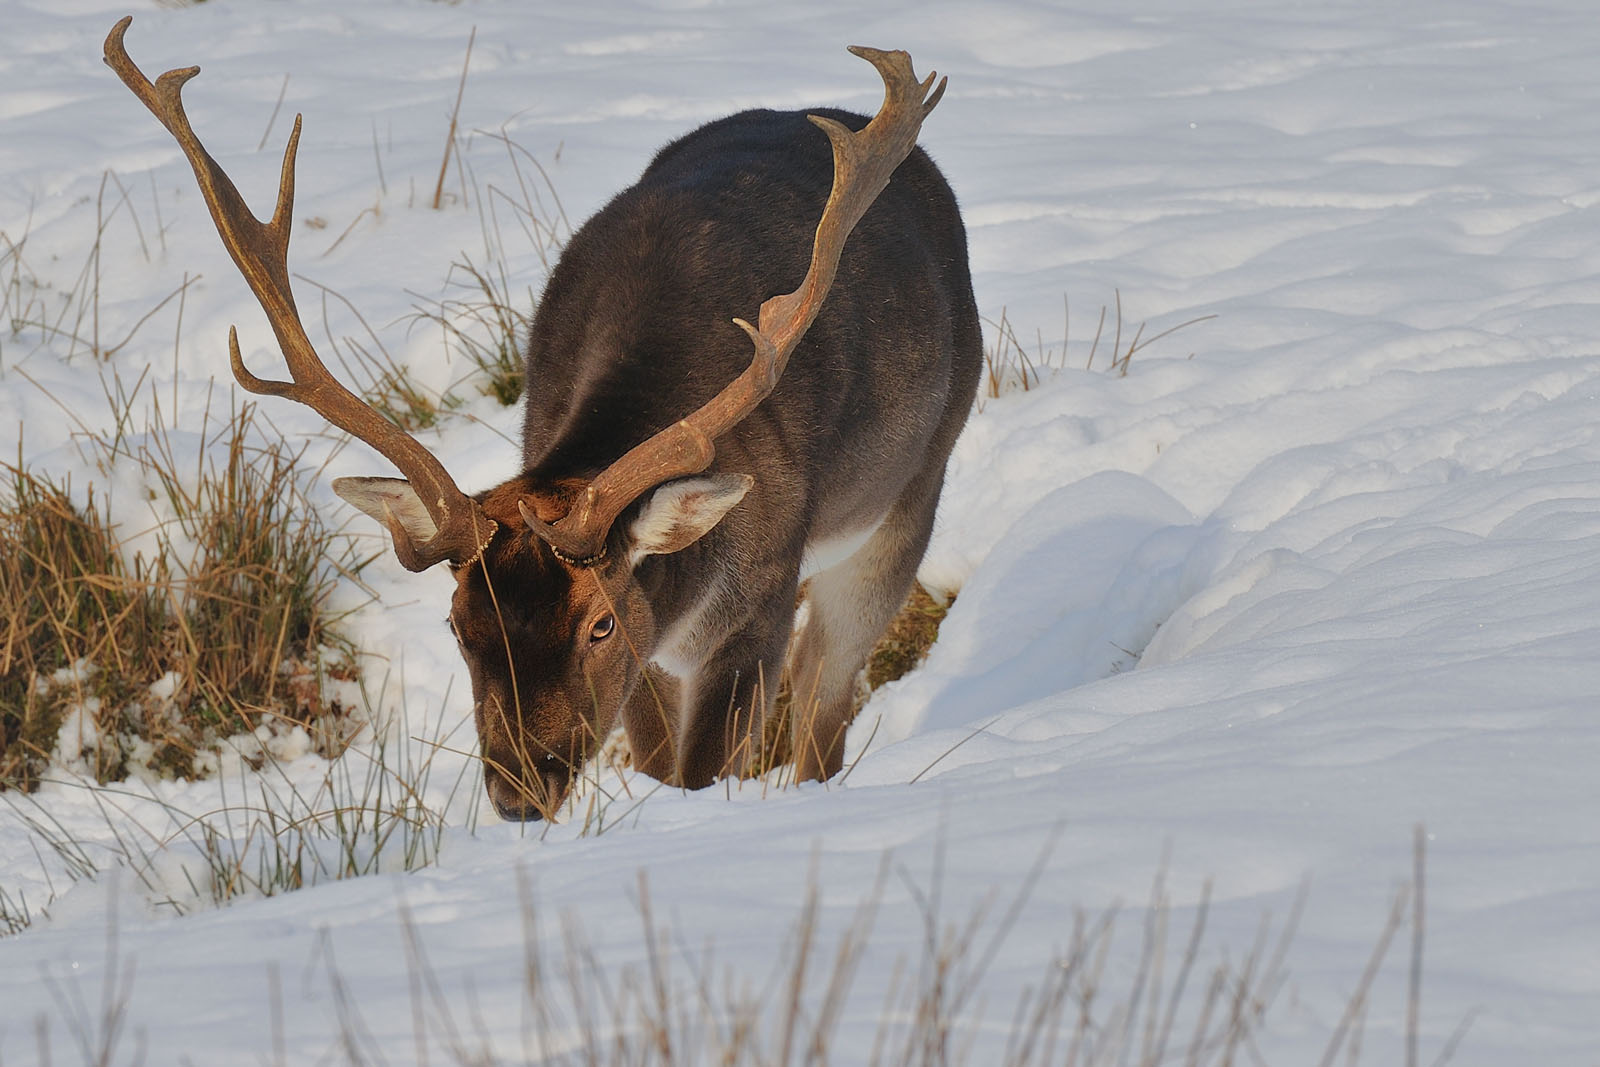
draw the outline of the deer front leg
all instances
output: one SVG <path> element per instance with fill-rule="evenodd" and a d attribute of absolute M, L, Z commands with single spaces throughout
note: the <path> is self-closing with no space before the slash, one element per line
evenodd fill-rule
<path fill-rule="evenodd" d="M 678 679 L 650 663 L 645 667 L 639 682 L 622 710 L 622 720 L 627 734 L 633 767 L 644 774 L 670 784 L 677 784 L 677 737 L 682 716 L 681 701 L 682 688 Z"/>
<path fill-rule="evenodd" d="M 763 766 L 762 736 L 777 693 L 788 636 L 787 615 L 782 616 L 780 624 L 769 624 L 756 633 L 746 631 L 733 635 L 711 656 L 694 680 L 679 741 L 679 765 L 681 785 L 691 789 L 703 788 L 722 776 L 748 777 Z"/>

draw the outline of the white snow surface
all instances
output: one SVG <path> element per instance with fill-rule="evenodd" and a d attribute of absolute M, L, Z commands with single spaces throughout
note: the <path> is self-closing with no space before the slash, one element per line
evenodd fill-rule
<path fill-rule="evenodd" d="M 551 961 L 576 927 L 608 975 L 646 967 L 639 877 L 683 984 L 701 954 L 752 987 L 778 981 L 809 884 L 820 889 L 819 942 L 827 953 L 889 862 L 879 913 L 831 1057 L 865 1063 L 898 960 L 920 959 L 925 896 L 954 924 L 988 904 L 991 931 L 1037 862 L 1043 865 L 959 1029 L 974 1064 L 997 1060 L 1018 999 L 1070 942 L 1074 917 L 1122 905 L 1108 976 L 1133 975 L 1152 882 L 1163 872 L 1172 915 L 1169 976 L 1209 879 L 1212 902 L 1198 972 L 1248 954 L 1265 916 L 1277 928 L 1310 886 L 1257 1054 L 1274 1065 L 1318 1062 L 1412 869 L 1413 827 L 1427 828 L 1426 929 L 1418 1046 L 1429 1062 L 1470 1016 L 1454 1065 L 1600 1063 L 1600 64 L 1600 23 L 1584 1 L 1289 4 L 1155 0 L 964 4 L 542 3 L 217 0 L 181 10 L 97 0 L 8 0 L 0 66 L 0 227 L 52 292 L 71 288 L 96 236 L 96 201 L 106 183 L 98 331 L 118 339 L 186 276 L 201 277 L 105 363 L 29 328 L 0 337 L 0 421 L 31 468 L 105 491 L 128 534 L 153 522 L 136 478 L 107 486 L 75 444 L 76 429 L 112 427 L 102 380 L 139 381 L 138 420 L 158 401 L 181 449 L 199 449 L 204 412 L 227 410 L 226 327 L 238 322 L 247 362 L 267 374 L 277 357 L 263 318 L 220 248 L 177 147 L 99 60 L 105 31 L 130 10 L 129 51 L 148 73 L 199 62 L 186 102 L 200 136 L 265 215 L 291 114 L 305 112 L 291 269 L 346 296 L 394 353 L 435 389 L 466 375 L 439 359 L 437 330 L 406 328 L 413 304 L 442 294 L 449 262 L 484 249 L 476 197 L 428 208 L 469 32 L 476 27 L 462 128 L 507 134 L 541 162 L 574 225 L 635 178 L 655 148 L 701 122 L 747 106 L 874 108 L 878 81 L 843 45 L 902 47 L 951 80 L 922 137 L 962 199 L 980 309 L 1059 350 L 1070 299 L 1067 366 L 1038 388 L 985 401 L 957 447 L 923 580 L 961 593 L 924 668 L 876 693 L 853 730 L 849 781 L 777 790 L 753 783 L 686 795 L 633 778 L 598 836 L 577 815 L 553 826 L 502 825 L 461 788 L 439 864 L 171 917 L 129 872 L 73 885 L 15 808 L 0 806 L 0 886 L 50 912 L 0 944 L 0 1063 L 71 1057 L 70 997 L 96 1007 L 109 970 L 134 962 L 118 1062 L 339 1062 L 342 1004 L 359 1007 L 362 1062 L 452 1062 L 404 942 L 409 921 L 465 1041 L 509 1062 L 531 1057 L 523 962 L 530 911 Z M 387 556 L 364 573 L 378 596 L 350 624 L 404 732 L 472 747 L 467 677 L 442 624 L 450 578 L 407 575 Z M 482 399 L 424 438 L 470 491 L 515 473 L 519 416 Z M 155 802 L 61 784 L 37 798 L 86 847 L 167 826 Z M 364 445 L 341 446 L 309 410 L 267 399 L 262 412 L 326 468 L 310 491 L 329 515 L 382 542 L 327 489 L 333 475 L 389 473 Z M 1402 1062 L 1411 928 L 1400 927 L 1361 1014 L 1365 1060 Z M 1084 367 L 1099 310 L 1120 291 L 1128 335 L 1215 314 L 1137 353 L 1125 378 Z M 137 787 L 179 812 L 210 812 L 259 788 L 237 769 L 220 780 Z M 312 335 L 363 331 L 346 307 L 297 282 Z M 514 182 L 503 145 L 478 131 L 463 154 L 481 185 Z M 440 805 L 464 758 L 441 753 L 432 778 Z M 508 265 L 536 293 L 544 270 L 531 248 Z M 324 766 L 309 754 L 286 765 L 289 780 L 317 781 Z"/>

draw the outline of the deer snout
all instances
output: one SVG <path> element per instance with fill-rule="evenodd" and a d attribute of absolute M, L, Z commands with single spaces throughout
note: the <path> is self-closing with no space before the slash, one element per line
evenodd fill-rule
<path fill-rule="evenodd" d="M 541 716 L 537 711 L 516 707 L 492 691 L 476 708 L 485 787 L 498 815 L 512 822 L 552 818 L 567 795 L 576 768 L 581 765 L 582 754 L 573 743 L 572 730 L 561 730 L 558 741 L 533 725 Z"/>
<path fill-rule="evenodd" d="M 519 822 L 551 819 L 565 798 L 571 783 L 572 774 L 569 762 L 553 755 L 533 758 L 525 764 L 509 766 L 502 760 L 488 760 L 485 764 L 485 784 L 488 795 L 498 815 L 504 820 Z"/>

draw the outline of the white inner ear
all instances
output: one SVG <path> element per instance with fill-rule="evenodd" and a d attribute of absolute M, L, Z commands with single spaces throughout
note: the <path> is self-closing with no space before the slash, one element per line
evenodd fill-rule
<path fill-rule="evenodd" d="M 381 523 L 385 525 L 384 510 L 385 504 L 416 543 L 423 543 L 434 537 L 437 532 L 437 527 L 418 495 L 405 479 L 378 477 L 346 477 L 335 479 L 332 486 L 337 495 Z"/>
<path fill-rule="evenodd" d="M 747 475 L 714 475 L 681 479 L 667 483 L 653 490 L 631 528 L 630 565 L 635 566 L 647 556 L 677 552 L 696 541 L 720 522 L 730 509 L 740 501 L 754 484 L 754 479 Z"/>

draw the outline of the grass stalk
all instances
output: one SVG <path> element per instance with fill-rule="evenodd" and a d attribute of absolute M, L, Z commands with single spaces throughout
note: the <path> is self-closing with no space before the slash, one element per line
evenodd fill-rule
<path fill-rule="evenodd" d="M 1036 331 L 1037 340 L 1032 353 L 1019 338 L 1003 307 L 998 319 L 984 318 L 996 340 L 985 351 L 985 369 L 977 402 L 980 411 L 987 401 L 1014 391 L 1029 392 L 1065 366 L 1068 350 L 1070 305 L 1064 297 L 1062 340 L 1060 349 L 1045 346 L 1042 331 Z M 1181 330 L 1217 318 L 1214 314 L 1193 317 L 1145 338 L 1146 323 L 1142 323 L 1135 329 L 1127 346 L 1123 347 L 1124 319 L 1120 290 L 1116 290 L 1114 297 L 1113 335 L 1109 373 L 1119 377 L 1127 376 L 1134 355 Z M 1085 364 L 1085 370 L 1092 370 L 1106 324 L 1107 308 L 1102 305 Z"/>

